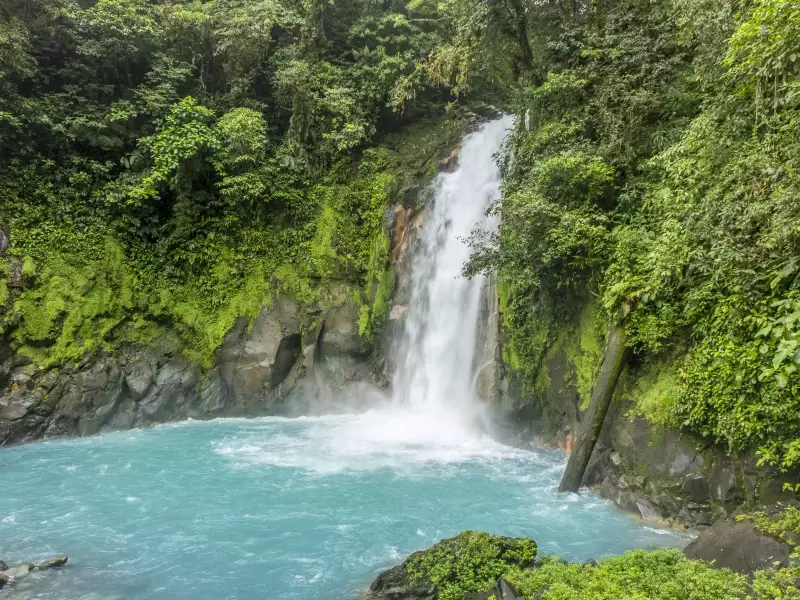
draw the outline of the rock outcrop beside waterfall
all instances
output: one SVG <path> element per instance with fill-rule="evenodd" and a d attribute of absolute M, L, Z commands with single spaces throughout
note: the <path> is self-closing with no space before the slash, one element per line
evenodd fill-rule
<path fill-rule="evenodd" d="M 188 360 L 170 348 L 169 340 L 158 340 L 149 348 L 126 346 L 114 355 L 100 353 L 87 357 L 80 365 L 41 370 L 17 357 L 11 363 L 4 392 L 0 392 L 0 444 L 57 436 L 88 435 L 104 430 L 125 429 L 190 418 L 205 419 L 223 416 L 253 416 L 322 410 L 343 397 L 343 389 L 354 382 L 371 378 L 369 366 L 364 360 L 364 343 L 359 334 L 357 308 L 340 289 L 341 300 L 325 310 L 321 307 L 302 308 L 290 297 L 279 297 L 250 323 L 245 319 L 238 320 L 226 337 L 212 369 L 205 373 L 200 364 Z"/>
<path fill-rule="evenodd" d="M 368 600 L 436 600 L 444 590 L 457 588 L 460 592 L 459 599 L 465 592 L 480 594 L 494 586 L 508 590 L 510 586 L 496 581 L 507 569 L 528 568 L 536 564 L 537 544 L 529 538 L 514 538 L 471 531 L 465 531 L 455 537 L 443 540 L 429 549 L 414 553 L 401 564 L 381 573 L 372 584 L 363 599 Z M 498 600 L 516 600 L 516 594 L 509 592 L 508 597 L 497 596 Z"/>

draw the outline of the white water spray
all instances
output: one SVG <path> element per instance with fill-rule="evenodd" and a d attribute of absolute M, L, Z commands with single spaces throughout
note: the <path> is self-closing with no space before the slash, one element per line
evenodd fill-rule
<path fill-rule="evenodd" d="M 455 442 L 474 432 L 482 407 L 475 396 L 473 364 L 481 289 L 484 283 L 482 275 L 467 279 L 461 275 L 470 251 L 464 240 L 476 227 L 491 228 L 494 224 L 488 221 L 487 210 L 500 196 L 500 173 L 495 157 L 513 123 L 513 117 L 507 116 L 486 124 L 465 138 L 458 159 L 458 167 L 454 172 L 440 174 L 435 181 L 435 198 L 425 217 L 420 245 L 413 257 L 411 299 L 406 325 L 406 343 L 393 384 L 393 405 L 408 411 L 411 421 L 405 425 L 414 428 L 421 437 L 427 432 L 435 439 L 444 442 Z"/>

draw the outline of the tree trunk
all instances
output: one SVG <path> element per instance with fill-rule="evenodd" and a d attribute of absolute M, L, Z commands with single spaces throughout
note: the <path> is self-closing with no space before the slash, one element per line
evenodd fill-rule
<path fill-rule="evenodd" d="M 612 323 L 609 334 L 602 364 L 593 389 L 583 428 L 571 454 L 559 487 L 560 492 L 577 492 L 581 484 L 611 402 L 618 379 L 628 359 L 629 353 L 626 343 L 626 334 Z"/>
<path fill-rule="evenodd" d="M 531 49 L 528 33 L 528 22 L 525 8 L 520 0 L 511 0 L 512 9 L 514 13 L 517 39 L 519 44 L 522 63 L 525 68 L 530 68 L 533 61 L 533 55 Z"/>

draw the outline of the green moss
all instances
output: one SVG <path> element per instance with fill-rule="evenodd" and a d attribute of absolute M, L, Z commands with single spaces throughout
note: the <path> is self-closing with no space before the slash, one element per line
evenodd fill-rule
<path fill-rule="evenodd" d="M 316 223 L 316 233 L 310 247 L 310 256 L 316 271 L 321 277 L 330 277 L 336 274 L 338 267 L 338 257 L 334 248 L 334 237 L 336 229 L 337 217 L 335 209 L 329 202 L 330 189 L 323 193 L 323 206 Z"/>
<path fill-rule="evenodd" d="M 110 332 L 125 319 L 126 313 L 134 307 L 135 279 L 125 264 L 121 250 L 113 241 L 107 239 L 102 260 L 81 265 L 74 264 L 61 257 L 56 257 L 42 268 L 42 285 L 22 292 L 15 301 L 14 314 L 19 318 L 20 326 L 14 333 L 14 340 L 18 346 L 18 351 L 43 366 L 78 360 L 82 354 L 105 345 Z M 33 265 L 33 261 L 26 258 L 22 264 Z"/>
<path fill-rule="evenodd" d="M 30 277 L 35 276 L 36 272 L 36 266 L 33 260 L 30 256 L 24 256 L 22 264 L 22 275 L 26 277 Z"/>
<path fill-rule="evenodd" d="M 390 265 L 379 275 L 377 289 L 373 303 L 372 310 L 372 318 L 373 322 L 377 322 L 387 316 L 391 300 L 394 280 L 394 270 Z"/>
<path fill-rule="evenodd" d="M 380 328 L 387 313 L 393 288 L 394 273 L 389 261 L 390 241 L 389 235 L 382 227 L 374 236 L 371 244 L 364 292 L 361 296 L 363 300 L 359 310 L 359 329 L 361 337 L 370 338 Z"/>
<path fill-rule="evenodd" d="M 571 335 L 564 337 L 564 349 L 566 353 L 568 362 L 575 378 L 576 387 L 581 401 L 581 409 L 585 410 L 588 406 L 593 388 L 604 354 L 607 331 L 607 320 L 599 304 L 593 301 L 585 305 L 579 316 L 576 331 Z"/>
<path fill-rule="evenodd" d="M 677 368 L 673 361 L 667 358 L 663 358 L 647 364 L 635 372 L 630 397 L 634 400 L 635 405 L 631 412 L 632 415 L 643 417 L 652 423 L 661 427 L 675 427 L 679 425 L 676 421 L 675 414 L 676 404 L 680 396 L 681 388 L 679 376 Z"/>
<path fill-rule="evenodd" d="M 6 280 L 4 279 L 0 279 L 0 307 L 4 307 L 9 297 L 9 292 Z"/>

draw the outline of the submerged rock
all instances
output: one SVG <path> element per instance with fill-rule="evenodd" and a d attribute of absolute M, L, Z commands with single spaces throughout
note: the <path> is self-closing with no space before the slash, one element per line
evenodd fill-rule
<path fill-rule="evenodd" d="M 0 560 L 0 590 L 6 585 L 12 583 L 16 583 L 23 579 L 33 572 L 62 566 L 68 563 L 68 557 L 65 555 L 55 557 L 37 562 L 28 562 L 16 564 L 9 566 Z"/>
<path fill-rule="evenodd" d="M 68 562 L 68 558 L 65 554 L 54 558 L 47 559 L 36 564 L 36 569 L 39 570 L 58 567 L 64 566 Z"/>

